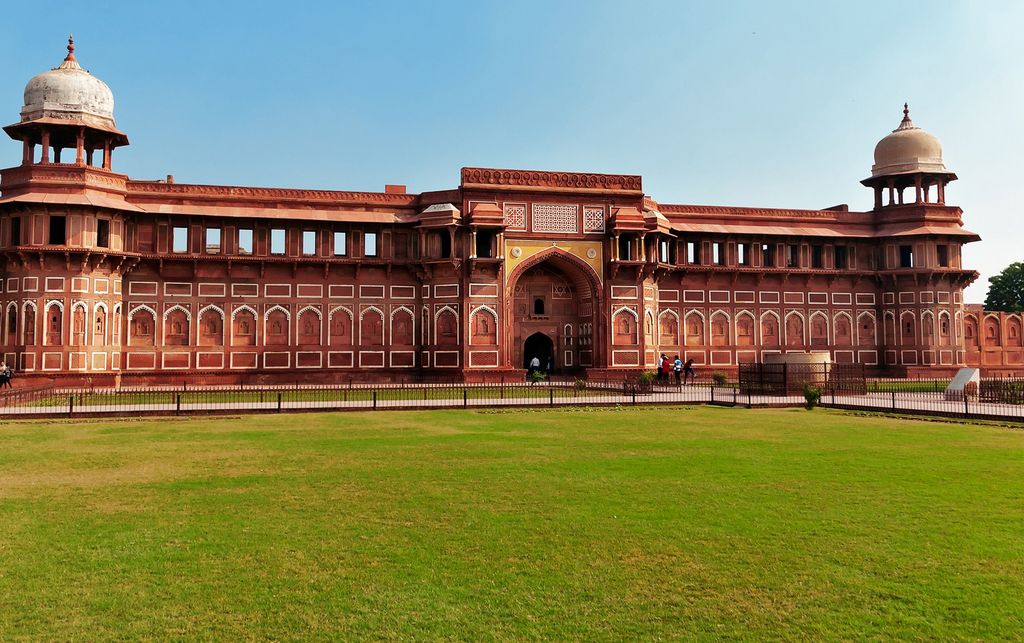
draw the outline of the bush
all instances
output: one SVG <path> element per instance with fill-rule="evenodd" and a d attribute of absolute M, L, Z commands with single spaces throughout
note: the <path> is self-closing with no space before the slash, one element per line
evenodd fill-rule
<path fill-rule="evenodd" d="M 533 383 L 543 382 L 547 377 L 546 373 L 539 370 L 535 370 L 529 374 L 529 380 Z"/>
<path fill-rule="evenodd" d="M 805 399 L 805 408 L 808 410 L 813 410 L 813 408 L 819 404 L 821 396 L 821 391 L 818 387 L 808 384 L 804 384 L 803 391 Z"/>
<path fill-rule="evenodd" d="M 713 383 L 718 386 L 723 386 L 727 384 L 728 378 L 726 374 L 719 371 L 713 372 L 712 379 Z"/>
<path fill-rule="evenodd" d="M 639 376 L 638 379 L 640 383 L 648 385 L 652 383 L 656 380 L 657 376 L 656 372 L 652 371 L 642 371 Z"/>
<path fill-rule="evenodd" d="M 582 378 L 576 378 L 574 382 L 574 386 L 577 391 L 582 391 L 586 390 L 588 383 L 586 379 Z"/>

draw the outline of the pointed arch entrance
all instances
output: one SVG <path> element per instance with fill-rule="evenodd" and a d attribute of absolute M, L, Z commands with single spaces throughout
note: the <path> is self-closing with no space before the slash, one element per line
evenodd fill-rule
<path fill-rule="evenodd" d="M 548 360 L 554 360 L 554 342 L 552 338 L 542 332 L 535 332 L 524 340 L 523 347 L 523 360 L 522 364 L 523 368 L 529 369 L 532 361 L 535 357 L 540 370 L 547 370 Z"/>
<path fill-rule="evenodd" d="M 513 269 L 507 278 L 505 296 L 504 354 L 510 367 L 526 368 L 535 353 L 550 350 L 554 370 L 561 373 L 572 372 L 578 369 L 602 365 L 604 358 L 603 343 L 599 339 L 603 327 L 600 323 L 601 290 L 598 276 L 586 262 L 559 248 L 550 248 L 524 261 Z M 549 349 L 540 345 L 546 341 L 551 343 Z M 542 369 L 548 364 L 541 356 Z"/>

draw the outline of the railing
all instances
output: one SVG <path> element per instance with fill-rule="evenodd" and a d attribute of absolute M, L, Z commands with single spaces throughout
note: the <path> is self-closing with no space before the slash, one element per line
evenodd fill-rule
<path fill-rule="evenodd" d="M 588 406 L 598 405 L 625 406 L 656 404 L 709 404 L 751 407 L 805 405 L 804 393 L 767 394 L 733 385 L 722 386 L 709 383 L 679 386 L 672 383 L 610 382 L 587 382 L 579 380 L 476 384 L 462 383 L 403 384 L 296 385 L 285 387 L 253 386 L 48 388 L 0 392 L 0 419 L 53 417 L 204 414 L 306 411 L 522 407 Z M 967 395 L 947 397 L 945 390 L 933 390 L 935 385 L 907 380 L 872 380 L 865 390 L 855 391 L 843 386 L 821 386 L 819 405 L 826 407 L 940 416 L 1024 421 L 1024 379 L 984 380 L 976 391 L 968 390 Z"/>

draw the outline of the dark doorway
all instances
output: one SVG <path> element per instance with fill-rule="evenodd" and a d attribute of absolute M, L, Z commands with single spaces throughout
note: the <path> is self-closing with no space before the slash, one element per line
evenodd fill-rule
<path fill-rule="evenodd" d="M 549 361 L 554 359 L 554 348 L 552 339 L 544 333 L 538 332 L 531 335 L 525 340 L 524 347 L 524 366 L 527 370 L 531 369 L 531 361 L 536 357 L 539 363 L 539 370 L 546 371 Z"/>

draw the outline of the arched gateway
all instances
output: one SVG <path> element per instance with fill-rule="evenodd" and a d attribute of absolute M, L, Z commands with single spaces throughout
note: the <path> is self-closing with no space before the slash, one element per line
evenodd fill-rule
<path fill-rule="evenodd" d="M 550 351 L 554 369 L 562 373 L 602 364 L 603 354 L 595 340 L 599 327 L 597 312 L 601 293 L 597 277 L 589 266 L 578 258 L 558 248 L 551 248 L 525 261 L 512 271 L 507 282 L 505 306 L 506 315 L 505 352 L 513 368 L 525 368 L 536 353 L 544 368 L 546 364 L 545 355 Z"/>

